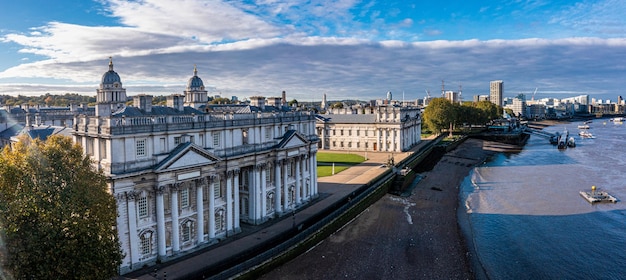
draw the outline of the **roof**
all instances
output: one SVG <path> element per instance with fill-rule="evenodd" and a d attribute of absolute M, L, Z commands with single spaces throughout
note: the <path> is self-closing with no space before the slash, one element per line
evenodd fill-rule
<path fill-rule="evenodd" d="M 365 124 L 370 124 L 376 122 L 376 115 L 372 114 L 331 114 L 327 115 L 322 115 L 324 116 L 318 115 L 316 117 L 318 121 L 330 123 L 342 123 Z"/>
<path fill-rule="evenodd" d="M 188 106 L 183 107 L 183 111 L 180 111 L 174 108 L 165 106 L 152 106 L 150 114 L 137 107 L 127 106 L 113 113 L 114 116 L 126 116 L 130 117 L 135 116 L 141 116 L 164 115 L 179 115 L 204 114 L 203 112 L 198 110 L 191 107 L 186 107 Z"/>

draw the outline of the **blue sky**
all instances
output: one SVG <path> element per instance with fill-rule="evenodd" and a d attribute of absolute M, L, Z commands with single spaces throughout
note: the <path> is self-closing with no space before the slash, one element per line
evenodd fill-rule
<path fill-rule="evenodd" d="M 442 79 L 446 90 L 462 90 L 464 99 L 488 93 L 490 80 L 504 80 L 505 98 L 522 93 L 529 95 L 538 87 L 537 97 L 564 97 L 587 94 L 594 98 L 615 101 L 622 94 L 626 74 L 626 1 L 616 0 L 579 1 L 474 1 L 290 0 L 236 0 L 230 1 L 170 0 L 61 0 L 55 1 L 21 0 L 3 3 L 0 25 L 0 94 L 21 95 L 62 94 L 67 92 L 94 95 L 111 57 L 128 95 L 144 94 L 163 95 L 183 92 L 187 81 L 193 74 L 194 65 L 212 95 L 248 97 L 256 95 L 277 97 L 285 89 L 290 100 L 319 101 L 325 92 L 329 99 L 383 99 L 390 90 L 396 100 L 423 98 L 428 90 L 434 96 L 440 96 Z"/>

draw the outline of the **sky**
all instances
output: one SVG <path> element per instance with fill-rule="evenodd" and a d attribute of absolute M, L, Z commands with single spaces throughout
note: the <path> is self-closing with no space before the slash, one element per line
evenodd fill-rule
<path fill-rule="evenodd" d="M 234 0 L 230 1 L 208 0 L 56 0 L 4 1 L 0 14 L 0 94 L 17 95 L 32 95 L 76 93 L 94 96 L 111 57 L 128 96 L 143 94 L 161 95 L 182 94 L 195 66 L 210 95 L 237 96 L 241 99 L 252 96 L 279 96 L 286 90 L 288 100 L 320 102 L 324 93 L 329 100 L 354 99 L 364 100 L 384 99 L 389 91 L 395 100 L 412 100 L 429 96 L 440 97 L 443 84 L 445 90 L 461 91 L 464 100 L 488 93 L 491 80 L 503 80 L 505 97 L 514 97 L 521 93 L 529 98 L 564 98 L 585 94 L 597 99 L 616 101 L 622 93 L 626 74 L 626 0 L 575 1 L 521 0 L 504 1 L 486 0 L 464 1 L 344 0 Z"/>

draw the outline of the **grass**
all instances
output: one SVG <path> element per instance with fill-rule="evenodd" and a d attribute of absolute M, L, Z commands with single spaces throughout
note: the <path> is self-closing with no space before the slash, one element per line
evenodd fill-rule
<path fill-rule="evenodd" d="M 360 163 L 366 160 L 364 157 L 356 154 L 342 153 L 331 153 L 317 152 L 317 169 L 318 177 L 323 177 L 333 175 L 333 162 L 335 166 L 334 169 L 334 175 L 352 166 Z"/>
<path fill-rule="evenodd" d="M 319 166 L 317 167 L 318 177 L 322 177 L 329 176 L 333 175 L 332 170 L 332 166 Z M 340 172 L 344 170 L 349 168 L 351 166 L 335 166 L 335 174 Z"/>
<path fill-rule="evenodd" d="M 362 162 L 365 161 L 364 157 L 356 154 L 340 153 L 330 153 L 318 152 L 317 155 L 317 160 L 318 162 L 335 163 L 357 164 Z"/>

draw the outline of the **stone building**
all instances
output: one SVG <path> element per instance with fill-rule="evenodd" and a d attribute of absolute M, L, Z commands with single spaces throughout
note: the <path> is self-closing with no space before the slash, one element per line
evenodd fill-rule
<path fill-rule="evenodd" d="M 376 151 L 391 152 L 401 152 L 406 151 L 418 144 L 421 140 L 421 119 L 420 108 L 413 106 L 404 106 L 381 105 L 377 106 L 354 107 L 330 110 L 327 114 L 317 116 L 316 127 L 317 133 L 321 140 L 317 147 L 322 150 Z"/>
<path fill-rule="evenodd" d="M 318 196 L 316 167 L 317 137 L 315 133 L 315 115 L 309 112 L 293 111 L 286 107 L 266 104 L 264 97 L 253 97 L 250 105 L 206 105 L 207 93 L 196 69 L 183 94 L 168 96 L 166 106 L 152 105 L 152 95 L 138 95 L 133 97 L 133 106 L 126 106 L 126 91 L 111 61 L 98 89 L 95 115 L 87 114 L 77 115 L 74 121 L 74 140 L 82 145 L 85 153 L 89 155 L 108 178 L 110 190 L 117 200 L 117 229 L 125 256 L 120 271 L 124 273 L 158 261 L 163 261 L 177 257 L 241 232 L 241 222 L 257 225 L 287 214 L 308 203 Z"/>

